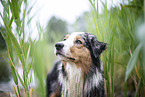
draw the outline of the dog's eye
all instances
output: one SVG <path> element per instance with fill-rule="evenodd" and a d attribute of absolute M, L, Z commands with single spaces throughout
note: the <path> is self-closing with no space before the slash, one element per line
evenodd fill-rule
<path fill-rule="evenodd" d="M 62 40 L 65 41 L 67 39 L 65 38 Z"/>
<path fill-rule="evenodd" d="M 82 41 L 81 41 L 77 39 L 75 42 L 75 43 L 80 44 L 82 44 Z"/>

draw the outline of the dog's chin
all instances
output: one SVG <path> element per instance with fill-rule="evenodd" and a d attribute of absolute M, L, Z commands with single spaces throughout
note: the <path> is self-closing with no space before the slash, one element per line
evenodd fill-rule
<path fill-rule="evenodd" d="M 57 52 L 56 55 L 61 59 L 59 60 L 65 61 L 69 61 L 74 62 L 76 59 L 65 55 L 61 53 Z"/>

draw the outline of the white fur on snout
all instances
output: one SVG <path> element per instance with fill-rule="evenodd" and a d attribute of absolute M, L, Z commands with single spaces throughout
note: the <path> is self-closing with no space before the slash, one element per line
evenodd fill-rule
<path fill-rule="evenodd" d="M 63 46 L 61 53 L 66 56 L 71 56 L 70 51 L 70 46 L 71 48 L 74 44 L 74 41 L 77 35 L 78 36 L 80 34 L 84 34 L 84 32 L 74 32 L 68 37 L 69 38 L 64 41 L 57 42 L 59 43 L 63 43 L 64 44 L 64 48 Z M 55 54 L 56 52 L 56 47 L 55 49 Z M 61 56 L 60 57 L 62 60 Z M 58 55 L 58 57 L 59 57 L 59 56 Z"/>

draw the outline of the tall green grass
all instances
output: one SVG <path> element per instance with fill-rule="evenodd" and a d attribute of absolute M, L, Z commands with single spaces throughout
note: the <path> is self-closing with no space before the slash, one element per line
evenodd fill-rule
<path fill-rule="evenodd" d="M 30 38 L 31 32 L 32 34 L 30 27 L 31 21 L 33 17 L 33 15 L 31 18 L 30 14 L 33 7 L 33 4 L 31 7 L 30 4 L 26 1 L 28 0 L 1 0 L 1 3 L 4 9 L 2 14 L 1 12 L 0 15 L 3 21 L 5 28 L 6 32 L 5 34 L 4 29 L 1 33 L 3 36 L 6 42 L 7 46 L 8 56 L 9 60 L 7 60 L 8 59 L 4 57 L 7 61 L 10 65 L 13 79 L 15 84 L 14 88 L 15 96 L 17 97 L 21 97 L 25 96 L 28 97 L 32 97 L 33 95 L 41 97 L 45 97 L 45 69 L 44 65 L 42 61 L 44 60 L 40 59 L 39 61 L 39 57 L 42 57 L 40 53 L 42 53 L 39 51 L 42 51 L 38 45 L 37 44 L 38 41 L 41 41 L 41 38 L 39 38 L 36 43 L 36 38 L 34 41 Z M 35 88 L 31 87 L 32 80 L 32 76 L 33 70 L 34 70 L 35 77 L 36 79 L 36 83 L 35 90 L 33 89 Z M 41 37 L 41 33 L 43 33 L 42 28 L 41 26 L 38 26 L 39 33 L 38 37 Z M 18 69 L 17 66 L 18 67 L 22 68 L 22 72 L 23 72 L 22 76 L 18 73 Z M 22 85 L 22 89 L 21 90 L 20 84 Z M 28 39 L 29 40 L 25 41 L 27 37 Z M 24 93 L 21 92 L 24 90 Z M 11 26 L 14 25 L 16 26 Z M 37 47 L 39 48 L 34 48 Z M 30 75 L 31 75 L 31 76 L 27 76 Z"/>
<path fill-rule="evenodd" d="M 121 5 L 121 9 L 118 7 L 112 7 L 109 11 L 107 8 L 107 0 L 104 1 L 106 2 L 100 1 L 103 6 L 102 14 L 99 14 L 99 4 L 98 0 L 89 0 L 90 3 L 92 7 L 92 18 L 91 18 L 94 24 L 94 28 L 92 27 L 88 28 L 88 31 L 94 29 L 94 34 L 97 36 L 98 40 L 106 42 L 108 46 L 106 53 L 105 51 L 102 57 L 104 70 L 107 97 L 113 97 L 118 95 L 122 93 L 124 93 L 124 97 L 127 97 L 127 93 L 131 92 L 131 93 L 136 95 L 134 96 L 143 96 L 144 82 L 145 78 L 144 77 L 144 53 L 144 40 L 140 41 L 138 41 L 136 34 L 136 33 L 140 33 L 137 30 L 139 25 L 137 25 L 138 18 L 142 16 L 143 10 L 141 9 L 145 9 L 142 4 L 143 1 L 134 0 L 132 1 L 128 1 L 131 2 L 127 5 Z M 136 86 L 136 88 L 132 87 L 130 82 L 133 82 L 134 86 Z M 88 26 L 92 23 L 88 22 Z M 143 28 L 138 28 L 141 29 L 143 29 Z M 124 88 L 124 91 L 120 91 L 123 90 Z"/>
<path fill-rule="evenodd" d="M 27 67 L 28 69 L 28 65 L 26 63 L 27 57 L 29 53 L 30 49 L 25 49 L 24 44 L 25 35 L 24 32 L 24 28 L 26 11 L 27 4 L 25 1 L 25 7 L 22 20 L 20 18 L 20 11 L 21 5 L 23 1 L 14 1 L 16 0 L 8 1 L 3 1 L 1 0 L 1 2 L 4 8 L 3 15 L 2 13 L 0 14 L 2 19 L 3 19 L 4 24 L 6 29 L 6 33 L 1 32 L 7 44 L 8 54 L 9 60 L 7 60 L 11 67 L 12 76 L 16 85 L 16 89 L 14 86 L 15 93 L 17 97 L 21 97 L 19 84 L 18 81 L 19 79 L 22 85 L 25 90 L 26 95 L 29 97 L 30 95 L 30 91 L 31 91 L 29 83 L 30 83 L 28 77 L 29 70 L 26 70 Z M 14 59 L 13 50 L 15 50 L 18 57 L 23 68 L 23 78 L 21 78 L 16 67 L 16 62 L 15 64 Z M 14 35 L 12 31 L 12 23 L 15 22 L 17 26 L 16 33 L 20 37 L 22 35 L 23 35 L 23 39 L 21 39 L 17 40 L 17 39 Z M 10 16 L 10 11 L 12 14 L 12 16 Z M 10 6 L 10 10 L 9 8 Z M 30 66 L 29 68 L 31 68 Z"/>

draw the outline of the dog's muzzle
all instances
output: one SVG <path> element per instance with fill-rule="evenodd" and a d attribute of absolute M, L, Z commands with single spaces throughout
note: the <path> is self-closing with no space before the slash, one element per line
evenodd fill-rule
<path fill-rule="evenodd" d="M 58 55 L 63 56 L 61 57 L 68 59 L 66 60 L 74 61 L 76 59 L 68 56 L 67 56 L 63 53 L 63 49 L 64 45 L 63 43 L 56 43 L 55 45 L 56 51 L 56 55 Z"/>

